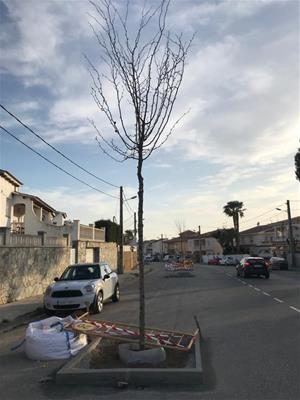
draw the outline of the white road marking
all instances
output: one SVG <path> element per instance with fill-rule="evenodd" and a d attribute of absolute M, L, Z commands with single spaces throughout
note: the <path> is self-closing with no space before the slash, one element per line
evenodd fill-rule
<path fill-rule="evenodd" d="M 253 285 L 249 284 L 247 285 L 252 288 L 253 288 Z"/>
<path fill-rule="evenodd" d="M 263 294 L 267 296 L 272 296 L 266 292 L 262 292 Z"/>
<path fill-rule="evenodd" d="M 248 285 L 247 284 L 246 282 L 241 280 L 241 281 L 244 285 Z"/>
<path fill-rule="evenodd" d="M 273 298 L 274 300 L 280 303 L 283 303 L 284 301 L 277 298 Z"/>
<path fill-rule="evenodd" d="M 254 290 L 259 291 L 261 291 L 261 289 L 254 287 Z"/>
<path fill-rule="evenodd" d="M 300 310 L 295 307 L 291 306 L 289 306 L 290 308 L 298 312 L 299 314 L 300 312 Z"/>

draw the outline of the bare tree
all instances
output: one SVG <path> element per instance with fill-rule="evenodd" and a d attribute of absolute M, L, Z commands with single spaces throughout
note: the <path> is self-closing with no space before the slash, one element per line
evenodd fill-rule
<path fill-rule="evenodd" d="M 179 234 L 180 238 L 181 254 L 183 257 L 183 247 L 182 238 L 182 234 L 185 230 L 185 224 L 184 220 L 177 219 L 176 221 L 175 219 L 175 225 Z"/>
<path fill-rule="evenodd" d="M 90 1 L 94 8 L 95 14 L 91 25 L 100 48 L 105 67 L 108 72 L 103 73 L 88 59 L 92 81 L 92 95 L 98 107 L 105 115 L 113 131 L 113 138 L 109 139 L 96 125 L 94 121 L 91 121 L 97 132 L 97 141 L 100 147 L 105 154 L 120 162 L 130 159 L 137 160 L 138 196 L 138 241 L 140 308 L 139 313 L 140 335 L 140 348 L 144 348 L 145 310 L 143 245 L 143 218 L 144 180 L 142 171 L 144 161 L 150 157 L 153 152 L 161 147 L 166 141 L 183 115 L 173 123 L 170 122 L 171 113 L 181 85 L 185 67 L 186 58 L 192 39 L 185 42 L 182 35 L 171 35 L 166 29 L 166 19 L 170 0 L 160 0 L 160 5 L 156 9 L 144 7 L 141 11 L 136 31 L 133 35 L 129 21 L 131 15 L 128 1 L 122 14 L 111 0 L 99 0 L 98 3 Z M 106 89 L 108 83 L 114 94 L 114 100 L 111 102 L 111 94 Z"/>

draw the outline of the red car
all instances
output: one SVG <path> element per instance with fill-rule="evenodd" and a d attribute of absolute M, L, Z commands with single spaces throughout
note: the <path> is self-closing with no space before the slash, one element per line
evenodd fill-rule
<path fill-rule="evenodd" d="M 213 258 L 208 260 L 208 265 L 218 265 L 219 263 L 219 258 Z"/>

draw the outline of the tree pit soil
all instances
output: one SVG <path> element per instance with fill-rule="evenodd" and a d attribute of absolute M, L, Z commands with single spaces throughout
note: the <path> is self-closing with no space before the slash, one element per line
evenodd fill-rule
<path fill-rule="evenodd" d="M 192 368 L 194 365 L 194 357 L 189 350 L 188 352 L 166 348 L 166 359 L 164 362 L 154 365 L 145 364 L 125 365 L 120 359 L 118 349 L 120 342 L 116 340 L 102 339 L 99 344 L 90 354 L 88 360 L 83 361 L 84 365 L 80 365 L 86 368 L 93 369 L 105 369 L 128 368 L 175 368 Z"/>

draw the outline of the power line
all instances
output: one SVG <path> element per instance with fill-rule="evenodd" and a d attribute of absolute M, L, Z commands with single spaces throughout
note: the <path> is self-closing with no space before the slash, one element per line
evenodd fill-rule
<path fill-rule="evenodd" d="M 247 223 L 248 221 L 252 221 L 254 219 L 260 218 L 260 217 L 265 215 L 275 210 L 277 206 L 279 208 L 281 206 L 285 204 L 279 204 L 281 205 L 276 206 L 269 210 L 257 216 L 249 218 L 245 220 L 241 220 L 240 223 L 240 225 Z"/>
<path fill-rule="evenodd" d="M 102 182 L 114 187 L 118 188 L 119 186 L 107 181 L 104 179 L 97 176 L 71 159 L 59 150 L 44 139 L 38 134 L 35 132 L 28 126 L 24 123 L 16 116 L 8 110 L 1 104 L 0 103 L 0 107 L 11 116 L 16 120 L 24 127 L 28 130 L 39 139 L 48 146 L 61 156 L 70 162 L 74 165 L 82 170 L 91 176 L 92 176 Z"/>
<path fill-rule="evenodd" d="M 130 205 L 128 200 L 125 195 L 124 193 L 124 199 L 125 205 L 127 209 L 129 212 L 130 213 L 134 213 L 134 211 Z"/>
<path fill-rule="evenodd" d="M 260 222 L 270 221 L 271 219 L 276 217 L 280 215 L 286 211 L 283 210 L 278 213 L 274 214 L 273 214 L 270 216 L 269 216 L 266 218 L 259 221 Z M 272 223 L 274 222 L 269 222 Z M 278 222 L 277 220 L 276 222 Z"/>
<path fill-rule="evenodd" d="M 50 160 L 28 145 L 18 138 L 17 137 L 2 126 L 0 124 L 0 128 L 4 131 L 9 135 L 22 144 L 36 154 L 42 158 L 46 161 L 54 166 L 61 171 L 70 176 L 74 179 L 94 190 L 112 198 L 117 198 L 118 200 L 118 197 L 107 193 L 98 189 L 82 180 L 81 179 L 76 177 L 67 171 Z"/>

